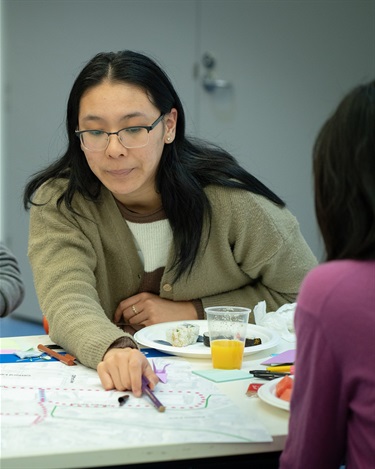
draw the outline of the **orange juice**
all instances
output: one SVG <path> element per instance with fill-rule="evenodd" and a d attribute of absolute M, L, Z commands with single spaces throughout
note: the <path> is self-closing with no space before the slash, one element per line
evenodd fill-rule
<path fill-rule="evenodd" d="M 228 340 L 217 340 L 211 341 L 211 344 L 210 344 L 213 368 L 220 369 L 241 369 L 244 347 L 244 343 L 237 340 Z"/>

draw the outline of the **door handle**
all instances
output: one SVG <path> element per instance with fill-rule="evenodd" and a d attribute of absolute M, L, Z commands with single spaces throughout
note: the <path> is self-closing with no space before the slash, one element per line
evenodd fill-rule
<path fill-rule="evenodd" d="M 216 78 L 215 73 L 216 64 L 216 60 L 211 53 L 206 52 L 203 56 L 202 59 L 203 66 L 205 67 L 206 71 L 203 77 L 202 84 L 203 87 L 206 91 L 211 93 L 219 89 L 228 89 L 232 87 L 231 82 L 223 79 Z"/>
<path fill-rule="evenodd" d="M 221 79 L 213 79 L 206 75 L 203 79 L 203 83 L 202 83 L 205 90 L 209 92 L 213 92 L 218 89 L 227 89 L 231 88 L 232 84 L 229 82 L 225 80 Z"/>

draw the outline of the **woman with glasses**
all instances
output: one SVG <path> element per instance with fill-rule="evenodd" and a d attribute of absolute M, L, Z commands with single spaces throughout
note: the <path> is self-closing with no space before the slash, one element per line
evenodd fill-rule
<path fill-rule="evenodd" d="M 297 354 L 295 376 L 292 395 L 288 438 L 281 459 L 280 469 L 338 469 L 345 460 L 347 469 L 373 469 L 375 462 L 375 252 L 375 81 L 353 88 L 343 99 L 318 133 L 313 152 L 313 163 L 316 212 L 326 251 L 326 261 L 311 271 L 304 280 L 297 302 L 295 317 L 297 340 Z"/>
<path fill-rule="evenodd" d="M 67 109 L 68 148 L 62 157 L 32 178 L 25 189 L 24 200 L 26 209 L 31 206 L 29 255 L 41 308 L 48 321 L 50 337 L 86 365 L 97 369 L 104 388 L 129 389 L 140 395 L 141 370 L 154 385 L 157 379 L 140 353 L 130 332 L 156 323 L 183 320 L 204 319 L 204 307 L 223 304 L 252 307 L 264 299 L 270 312 L 284 304 L 295 301 L 302 278 L 317 262 L 301 234 L 296 220 L 285 207 L 283 201 L 237 163 L 233 157 L 219 147 L 185 137 L 185 119 L 182 104 L 167 76 L 153 60 L 139 53 L 124 51 L 116 53 L 100 53 L 87 63 L 72 86 Z"/>

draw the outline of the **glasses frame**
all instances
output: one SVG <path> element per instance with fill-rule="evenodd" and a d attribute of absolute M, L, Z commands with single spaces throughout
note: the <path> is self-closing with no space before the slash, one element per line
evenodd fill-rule
<path fill-rule="evenodd" d="M 125 127 L 115 132 L 108 132 L 101 130 L 96 129 L 86 130 L 76 130 L 75 133 L 78 138 L 79 138 L 82 145 L 86 150 L 95 152 L 104 151 L 106 150 L 109 144 L 110 138 L 109 140 L 110 135 L 116 135 L 119 141 L 123 147 L 129 149 L 138 148 L 142 148 L 148 145 L 149 141 L 144 145 L 139 146 L 135 147 L 127 147 L 122 141 L 119 135 L 123 130 L 136 129 L 146 129 L 148 134 L 159 124 L 165 115 L 166 114 L 162 114 L 149 126 L 135 126 Z M 93 150 L 86 147 L 83 141 L 83 134 L 90 132 L 94 132 L 99 131 L 107 135 L 107 143 L 104 149 L 98 150 Z"/>

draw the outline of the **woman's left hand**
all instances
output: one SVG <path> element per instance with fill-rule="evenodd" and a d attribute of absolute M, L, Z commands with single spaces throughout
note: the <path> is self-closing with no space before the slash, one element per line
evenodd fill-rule
<path fill-rule="evenodd" d="M 198 319 L 196 310 L 192 302 L 176 302 L 169 300 L 160 298 L 159 296 L 150 293 L 144 292 L 123 300 L 119 305 L 116 310 L 114 318 L 114 322 L 118 324 L 122 324 L 134 326 L 147 326 L 163 322 L 177 321 L 182 320 L 194 320 Z"/>

